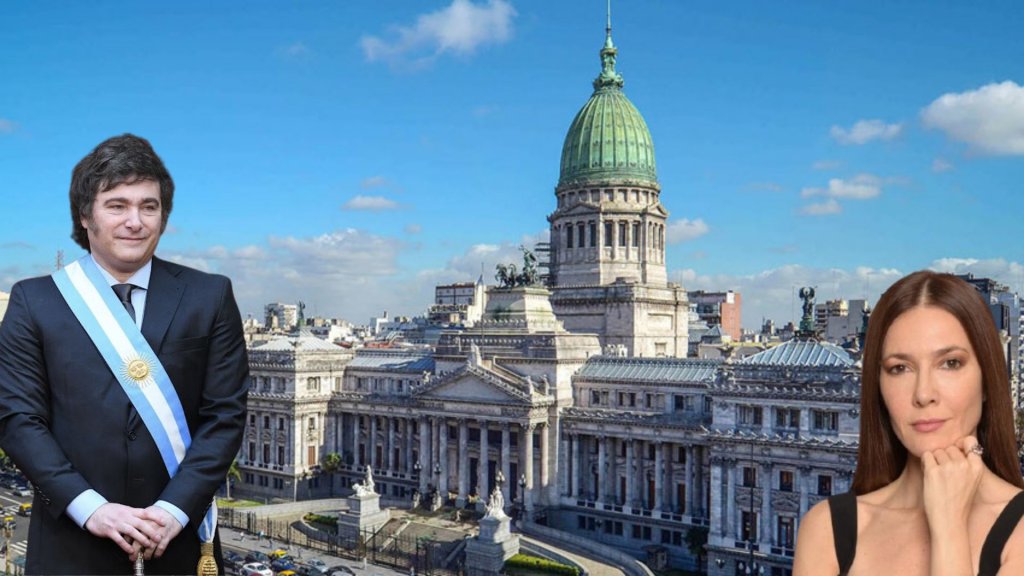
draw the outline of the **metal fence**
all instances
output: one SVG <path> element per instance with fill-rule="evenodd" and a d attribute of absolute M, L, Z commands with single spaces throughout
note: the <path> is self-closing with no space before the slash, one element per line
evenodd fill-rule
<path fill-rule="evenodd" d="M 253 512 L 236 509 L 220 509 L 218 521 L 221 527 L 243 531 L 251 535 L 261 535 L 284 547 L 300 546 L 330 555 L 358 561 L 365 558 L 368 562 L 391 567 L 397 570 L 428 576 L 460 576 L 464 571 L 464 556 L 461 552 L 463 541 L 443 541 L 424 536 L 396 534 L 395 521 L 390 522 L 376 532 L 364 531 L 357 535 L 337 533 L 333 531 L 304 528 L 303 532 L 294 527 L 295 522 L 286 519 L 262 517 Z"/>

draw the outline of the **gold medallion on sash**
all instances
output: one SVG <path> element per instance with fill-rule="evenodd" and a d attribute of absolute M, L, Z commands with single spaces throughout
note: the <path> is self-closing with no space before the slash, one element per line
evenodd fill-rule
<path fill-rule="evenodd" d="M 136 357 L 125 361 L 121 369 L 122 374 L 132 383 L 141 387 L 152 381 L 151 377 L 153 369 L 149 361 L 141 357 Z"/>

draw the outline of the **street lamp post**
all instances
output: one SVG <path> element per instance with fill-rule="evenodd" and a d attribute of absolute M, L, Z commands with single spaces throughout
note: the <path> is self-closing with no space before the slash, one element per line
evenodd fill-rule
<path fill-rule="evenodd" d="M 523 518 L 526 514 L 525 495 L 525 491 L 527 482 L 525 472 L 520 477 L 518 484 L 520 489 L 518 501 L 519 503 L 517 517 L 520 523 L 521 528 L 523 523 Z"/>

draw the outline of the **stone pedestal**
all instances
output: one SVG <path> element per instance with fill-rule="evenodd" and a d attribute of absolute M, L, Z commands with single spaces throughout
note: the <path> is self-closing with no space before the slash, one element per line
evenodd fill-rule
<path fill-rule="evenodd" d="M 356 537 L 366 534 L 374 533 L 386 524 L 390 518 L 389 510 L 381 510 L 379 505 L 380 497 L 377 493 L 358 493 L 347 498 L 349 510 L 339 516 L 338 523 L 339 534 L 348 537 Z"/>
<path fill-rule="evenodd" d="M 497 487 L 488 506 L 488 514 L 479 521 L 479 536 L 468 541 L 466 547 L 466 559 L 465 563 L 467 576 L 497 576 L 501 574 L 505 561 L 519 552 L 520 546 L 519 534 L 511 534 L 510 519 L 502 510 L 503 502 Z"/>

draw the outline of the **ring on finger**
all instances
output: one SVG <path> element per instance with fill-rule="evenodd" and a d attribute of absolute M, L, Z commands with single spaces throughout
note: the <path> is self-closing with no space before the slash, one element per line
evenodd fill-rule
<path fill-rule="evenodd" d="M 974 444 L 970 449 L 969 447 L 968 452 L 976 455 L 981 456 L 984 454 L 984 448 L 979 444 Z"/>

